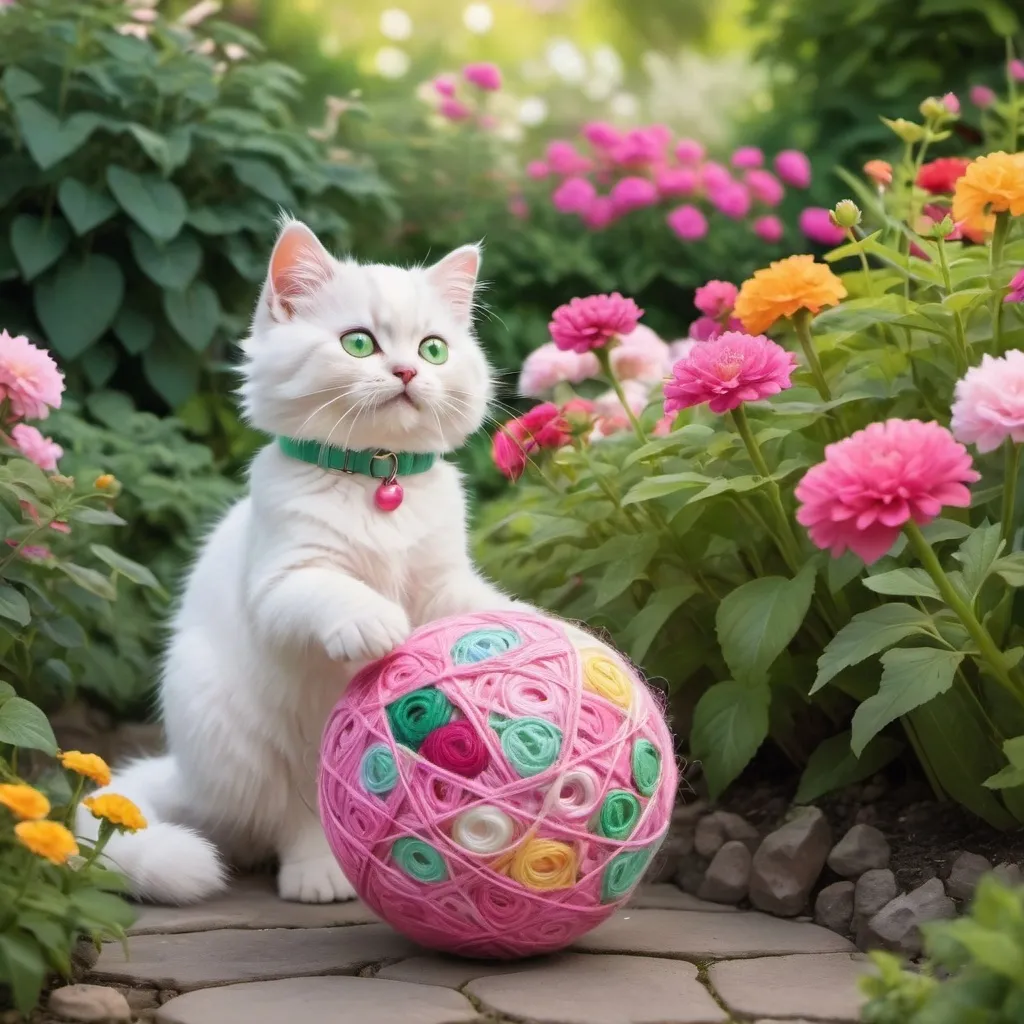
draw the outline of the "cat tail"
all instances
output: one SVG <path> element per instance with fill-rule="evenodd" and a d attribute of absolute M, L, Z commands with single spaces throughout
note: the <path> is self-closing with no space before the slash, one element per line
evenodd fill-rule
<path fill-rule="evenodd" d="M 107 866 L 124 874 L 129 881 L 132 895 L 142 900 L 176 905 L 198 902 L 224 889 L 227 884 L 227 871 L 214 845 L 193 829 L 160 819 L 182 805 L 183 788 L 176 760 L 171 755 L 135 760 L 116 773 L 110 785 L 98 793 L 116 793 L 128 798 L 137 805 L 147 819 L 148 827 L 133 834 L 114 834 L 104 848 L 103 859 Z M 78 835 L 95 841 L 100 823 L 84 806 L 79 806 L 76 824 Z"/>

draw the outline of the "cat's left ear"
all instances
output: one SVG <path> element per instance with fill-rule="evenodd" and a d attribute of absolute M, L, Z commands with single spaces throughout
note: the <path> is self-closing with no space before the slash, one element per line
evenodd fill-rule
<path fill-rule="evenodd" d="M 482 257 L 482 250 L 480 244 L 469 244 L 457 248 L 427 270 L 428 279 L 450 306 L 459 319 L 469 320 L 472 310 L 474 293 Z"/>

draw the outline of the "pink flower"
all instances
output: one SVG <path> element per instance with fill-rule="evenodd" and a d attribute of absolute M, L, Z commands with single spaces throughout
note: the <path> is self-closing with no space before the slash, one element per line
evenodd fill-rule
<path fill-rule="evenodd" d="M 974 444 L 980 453 L 992 452 L 1008 438 L 1017 444 L 1024 443 L 1024 350 L 1010 349 L 1006 355 L 998 358 L 984 354 L 980 365 L 970 368 L 955 387 L 955 397 L 951 410 L 951 430 L 957 440 L 966 444 Z"/>
<path fill-rule="evenodd" d="M 696 164 L 701 162 L 705 156 L 705 147 L 700 143 L 695 140 L 689 139 L 682 139 L 676 144 L 675 151 L 675 155 L 678 161 L 682 164 Z"/>
<path fill-rule="evenodd" d="M 981 109 L 986 109 L 994 105 L 997 101 L 996 93 L 989 87 L 982 85 L 976 85 L 971 87 L 969 94 L 972 104 Z"/>
<path fill-rule="evenodd" d="M 610 195 L 613 208 L 616 214 L 621 215 L 637 209 L 655 204 L 658 200 L 658 191 L 653 182 L 645 178 L 631 176 L 620 179 L 612 188 Z"/>
<path fill-rule="evenodd" d="M 841 244 L 846 238 L 844 230 L 831 222 L 829 211 L 823 208 L 809 207 L 800 212 L 799 225 L 801 230 L 807 238 L 818 244 L 831 247 Z"/>
<path fill-rule="evenodd" d="M 469 119 L 472 113 L 469 107 L 461 101 L 453 97 L 447 97 L 443 99 L 438 108 L 440 114 L 447 119 L 454 122 L 463 121 Z"/>
<path fill-rule="evenodd" d="M 778 179 L 769 171 L 762 169 L 754 169 L 747 172 L 744 178 L 745 183 L 754 199 L 764 205 L 771 207 L 777 207 L 784 197 L 784 188 Z"/>
<path fill-rule="evenodd" d="M 694 192 L 698 184 L 698 175 L 694 170 L 687 168 L 664 167 L 658 170 L 655 175 L 655 184 L 659 193 L 663 197 L 684 196 Z"/>
<path fill-rule="evenodd" d="M 643 168 L 661 159 L 672 135 L 665 126 L 655 125 L 647 128 L 635 129 L 628 132 L 610 152 L 610 157 L 618 166 L 626 168 Z"/>
<path fill-rule="evenodd" d="M 657 422 L 650 432 L 651 436 L 658 437 L 668 436 L 672 431 L 675 419 L 675 415 L 663 415 Z"/>
<path fill-rule="evenodd" d="M 583 222 L 592 230 L 601 230 L 608 226 L 615 218 L 615 211 L 613 201 L 607 196 L 597 195 L 582 213 Z"/>
<path fill-rule="evenodd" d="M 688 330 L 689 339 L 698 342 L 704 342 L 712 339 L 723 333 L 723 328 L 719 322 L 707 316 L 701 316 L 691 324 Z"/>
<path fill-rule="evenodd" d="M 943 105 L 950 114 L 956 115 L 960 113 L 960 102 L 957 96 L 951 92 L 947 92 L 942 98 Z"/>
<path fill-rule="evenodd" d="M 937 518 L 944 506 L 968 507 L 971 495 L 966 485 L 980 479 L 965 448 L 937 423 L 894 419 L 872 424 L 845 439 L 825 447 L 825 461 L 809 469 L 794 491 L 800 504 L 796 519 L 807 528 L 814 544 L 838 557 L 849 548 L 868 564 L 889 552 L 906 522 L 924 525 Z"/>
<path fill-rule="evenodd" d="M 529 219 L 529 207 L 525 198 L 520 195 L 513 195 L 508 202 L 507 207 L 511 215 L 521 220 Z"/>
<path fill-rule="evenodd" d="M 604 347 L 611 338 L 628 334 L 635 330 L 643 312 L 633 300 L 616 292 L 573 299 L 555 310 L 549 328 L 557 348 L 584 353 L 594 349 Z"/>
<path fill-rule="evenodd" d="M 47 417 L 50 408 L 59 408 L 61 404 L 61 394 L 65 388 L 63 376 L 48 352 L 35 346 L 24 336 L 10 336 L 7 331 L 0 331 L 0 399 L 7 399 L 14 416 L 35 419 L 43 419 Z"/>
<path fill-rule="evenodd" d="M 811 166 L 807 157 L 803 152 L 796 150 L 784 150 L 777 155 L 774 162 L 776 172 L 783 182 L 794 187 L 805 189 L 811 185 Z"/>
<path fill-rule="evenodd" d="M 1024 302 L 1024 268 L 1011 279 L 1009 286 L 1010 289 L 1003 302 L 1015 303 Z"/>
<path fill-rule="evenodd" d="M 30 561 L 42 561 L 50 558 L 52 554 L 49 548 L 41 545 L 26 545 L 19 550 L 19 556 Z M 12 548 L 17 548 L 19 542 L 12 538 L 5 540 L 6 545 Z"/>
<path fill-rule="evenodd" d="M 1020 59 L 1015 58 L 1008 62 L 1008 71 L 1012 79 L 1017 82 L 1024 82 L 1024 62 Z"/>
<path fill-rule="evenodd" d="M 614 390 L 609 390 L 596 398 L 594 402 L 595 424 L 591 439 L 595 441 L 630 429 L 631 425 L 628 415 Z M 650 389 L 649 385 L 636 380 L 627 380 L 621 384 L 626 401 L 634 415 L 639 417 L 647 407 Z"/>
<path fill-rule="evenodd" d="M 524 397 L 541 398 L 560 383 L 577 384 L 585 380 L 595 378 L 601 373 L 598 361 L 591 351 L 582 353 L 571 350 L 560 350 L 553 342 L 548 342 L 528 354 L 523 364 L 519 380 L 519 391 Z"/>
<path fill-rule="evenodd" d="M 764 241 L 770 244 L 778 243 L 782 238 L 784 233 L 783 224 L 779 218 L 773 215 L 765 215 L 755 220 L 753 226 L 755 233 Z"/>
<path fill-rule="evenodd" d="M 500 70 L 495 64 L 488 62 L 467 64 L 463 69 L 463 78 L 470 83 L 485 91 L 496 91 L 500 89 L 502 84 L 502 78 Z"/>
<path fill-rule="evenodd" d="M 666 218 L 669 227 L 679 238 L 685 241 L 694 241 L 705 237 L 708 231 L 708 226 L 706 218 L 699 208 L 692 205 L 686 204 L 671 211 Z"/>
<path fill-rule="evenodd" d="M 547 163 L 553 173 L 564 176 L 583 174 L 591 170 L 591 161 L 579 153 L 570 142 L 563 140 L 553 140 L 546 149 L 546 157 Z"/>
<path fill-rule="evenodd" d="M 549 402 L 536 406 L 521 417 L 508 422 L 497 432 L 492 440 L 492 458 L 500 472 L 512 481 L 518 479 L 524 472 L 531 453 L 541 448 L 558 448 L 571 441 L 571 428 L 557 406 Z"/>
<path fill-rule="evenodd" d="M 674 341 L 669 344 L 669 357 L 670 365 L 678 362 L 687 358 L 695 346 L 700 343 L 692 338 L 682 338 Z"/>
<path fill-rule="evenodd" d="M 622 381 L 637 381 L 653 383 L 662 379 L 670 366 L 668 345 L 652 330 L 641 323 L 631 332 L 620 337 L 620 344 L 611 349 L 611 365 L 617 377 Z"/>
<path fill-rule="evenodd" d="M 732 182 L 731 174 L 727 168 L 716 162 L 710 161 L 700 167 L 701 180 L 706 189 L 710 190 L 724 187 Z"/>
<path fill-rule="evenodd" d="M 528 163 L 526 167 L 526 175 L 533 180 L 542 180 L 550 174 L 550 169 L 547 163 L 541 160 L 533 160 Z"/>
<path fill-rule="evenodd" d="M 751 197 L 747 187 L 737 182 L 732 182 L 721 187 L 710 190 L 708 196 L 710 202 L 724 215 L 733 219 L 741 219 L 749 213 L 751 205 Z"/>
<path fill-rule="evenodd" d="M 608 151 L 614 148 L 622 139 L 621 133 L 612 125 L 606 122 L 596 121 L 585 124 L 582 129 L 583 136 L 594 148 L 603 151 Z"/>
<path fill-rule="evenodd" d="M 455 92 L 455 84 L 453 80 L 450 76 L 438 76 L 433 81 L 433 87 L 436 93 L 443 97 L 450 98 L 454 96 Z"/>
<path fill-rule="evenodd" d="M 742 169 L 758 168 L 763 166 L 764 160 L 763 152 L 759 148 L 751 146 L 739 147 L 732 155 L 731 160 L 732 165 L 737 168 Z"/>
<path fill-rule="evenodd" d="M 721 320 L 732 312 L 738 292 L 737 287 L 732 283 L 719 280 L 711 280 L 695 291 L 694 304 L 700 312 L 715 320 Z"/>
<path fill-rule="evenodd" d="M 562 182 L 552 195 L 552 203 L 559 212 L 566 213 L 583 213 L 590 205 L 596 197 L 596 190 L 594 186 L 588 179 L 580 177 L 569 177 Z"/>
<path fill-rule="evenodd" d="M 58 459 L 63 455 L 62 447 L 43 435 L 37 428 L 19 422 L 11 431 L 11 436 L 15 446 L 21 454 L 45 471 L 52 472 L 56 471 Z"/>

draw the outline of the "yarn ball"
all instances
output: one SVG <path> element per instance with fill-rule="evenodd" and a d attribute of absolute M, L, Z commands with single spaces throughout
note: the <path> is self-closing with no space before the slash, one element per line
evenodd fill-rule
<path fill-rule="evenodd" d="M 535 614 L 504 611 L 457 616 L 418 629 L 402 646 L 359 672 L 329 718 L 322 744 L 319 789 L 320 814 L 333 852 L 361 898 L 392 926 L 423 945 L 470 957 L 515 958 L 560 950 L 625 904 L 668 831 L 678 778 L 671 736 L 658 701 L 627 662 L 603 643 L 575 628 Z"/>

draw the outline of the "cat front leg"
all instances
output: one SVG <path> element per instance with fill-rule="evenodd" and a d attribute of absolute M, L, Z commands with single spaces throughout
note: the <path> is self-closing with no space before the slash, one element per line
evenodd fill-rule
<path fill-rule="evenodd" d="M 444 617 L 481 611 L 515 610 L 525 612 L 537 612 L 535 608 L 506 594 L 495 585 L 479 575 L 469 562 L 457 564 L 435 570 L 434 582 L 431 588 L 423 588 L 424 598 L 416 607 L 415 620 L 418 624 L 430 622 Z"/>
<path fill-rule="evenodd" d="M 354 888 L 345 876 L 331 851 L 318 816 L 299 800 L 295 806 L 279 843 L 278 893 L 282 899 L 296 902 L 311 903 L 325 903 L 355 899 L 356 894 Z"/>

